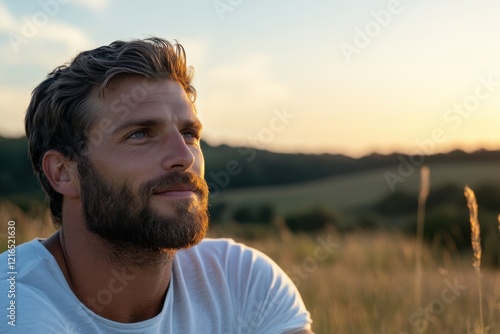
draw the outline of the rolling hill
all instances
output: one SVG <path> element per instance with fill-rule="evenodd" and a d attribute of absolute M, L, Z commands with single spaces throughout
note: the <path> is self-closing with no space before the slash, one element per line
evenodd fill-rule
<path fill-rule="evenodd" d="M 332 210 L 347 215 L 361 211 L 376 204 L 382 198 L 392 193 L 384 174 L 391 172 L 397 174 L 397 168 L 380 168 L 327 178 L 320 180 L 289 185 L 260 187 L 228 190 L 222 192 L 217 196 L 212 196 L 210 202 L 214 205 L 225 203 L 228 212 L 243 205 L 256 205 L 267 204 L 273 206 L 278 214 L 283 214 L 311 207 L 327 207 Z M 472 187 L 488 184 L 500 187 L 500 164 L 484 161 L 458 162 L 435 162 L 429 164 L 431 172 L 431 190 L 439 188 L 449 184 L 457 185 L 459 189 L 467 184 Z M 418 169 L 403 181 L 394 186 L 396 192 L 413 194 L 417 198 L 420 179 Z"/>

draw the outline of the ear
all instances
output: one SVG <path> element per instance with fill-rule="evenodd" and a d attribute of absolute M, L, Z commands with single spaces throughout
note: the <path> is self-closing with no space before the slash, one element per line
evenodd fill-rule
<path fill-rule="evenodd" d="M 71 160 L 58 151 L 54 150 L 49 150 L 44 155 L 42 159 L 42 168 L 45 175 L 54 190 L 64 196 L 76 197 L 80 195 L 80 189 L 79 176 L 76 162 Z"/>

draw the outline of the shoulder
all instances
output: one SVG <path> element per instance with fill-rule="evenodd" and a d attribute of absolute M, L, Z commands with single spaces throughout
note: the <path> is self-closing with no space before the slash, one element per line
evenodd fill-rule
<path fill-rule="evenodd" d="M 220 288 L 228 289 L 236 300 L 248 298 L 245 294 L 263 294 L 274 289 L 285 287 L 296 292 L 296 288 L 290 279 L 280 267 L 271 259 L 263 253 L 253 248 L 230 239 L 204 239 L 200 244 L 187 250 L 179 252 L 174 266 L 185 278 L 199 282 L 199 277 L 207 277 L 206 284 Z"/>
<path fill-rule="evenodd" d="M 8 322 L 0 322 L 0 332 L 7 328 L 11 332 L 26 333 L 24 332 L 39 333 L 71 332 L 63 318 L 59 308 L 55 304 L 53 299 L 49 298 L 51 289 L 58 280 L 53 274 L 50 254 L 38 239 L 10 248 L 0 255 L 0 261 L 2 269 L 0 276 L 0 291 L 5 294 L 7 298 L 0 298 L 0 308 L 7 311 Z"/>
<path fill-rule="evenodd" d="M 41 243 L 39 239 L 35 239 L 20 245 L 10 244 L 8 245 L 8 249 L 4 252 L 0 254 L 0 266 L 5 269 L 0 272 L 0 280 L 6 278 L 14 272 L 16 276 L 21 277 L 28 273 L 37 267 L 39 263 L 48 260 L 50 255 Z"/>
<path fill-rule="evenodd" d="M 207 284 L 219 291 L 227 291 L 230 296 L 233 314 L 240 331 L 247 332 L 252 330 L 263 333 L 283 332 L 299 329 L 309 329 L 311 321 L 310 316 L 305 307 L 297 288 L 283 270 L 271 259 L 260 251 L 230 239 L 205 239 L 198 245 L 190 249 L 180 252 L 178 259 L 179 264 L 190 277 L 196 280 L 196 285 Z M 199 277 L 206 277 L 205 283 L 201 283 Z"/>

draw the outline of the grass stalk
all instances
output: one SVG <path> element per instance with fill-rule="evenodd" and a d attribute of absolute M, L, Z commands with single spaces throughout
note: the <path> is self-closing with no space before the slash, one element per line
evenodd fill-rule
<path fill-rule="evenodd" d="M 417 219 L 416 245 L 415 264 L 415 305 L 416 309 L 420 305 L 422 292 L 422 260 L 423 238 L 424 227 L 425 217 L 425 205 L 427 198 L 429 194 L 430 182 L 430 169 L 426 166 L 422 166 L 420 173 L 421 178 L 420 183 L 420 187 L 418 200 Z"/>
<path fill-rule="evenodd" d="M 499 236 L 500 234 L 500 214 L 498 217 L 498 226 Z"/>
<path fill-rule="evenodd" d="M 473 259 L 472 265 L 476 272 L 478 285 L 479 299 L 480 325 L 481 333 L 484 333 L 484 326 L 482 302 L 482 296 L 481 275 L 480 271 L 482 250 L 480 242 L 480 226 L 478 218 L 478 206 L 474 191 L 467 186 L 464 188 L 464 192 L 469 210 L 471 230 L 471 242 L 474 254 Z"/>

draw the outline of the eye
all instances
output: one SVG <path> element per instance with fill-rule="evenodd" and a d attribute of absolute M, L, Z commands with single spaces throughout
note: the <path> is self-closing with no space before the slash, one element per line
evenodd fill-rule
<path fill-rule="evenodd" d="M 195 137 L 192 131 L 187 131 L 183 133 L 184 137 L 192 138 Z"/>
<path fill-rule="evenodd" d="M 187 129 L 182 132 L 182 135 L 188 140 L 193 141 L 197 141 L 200 139 L 200 135 L 199 131 Z"/>
<path fill-rule="evenodd" d="M 128 138 L 135 139 L 141 139 L 146 137 L 147 135 L 145 130 L 138 130 L 129 135 Z"/>

